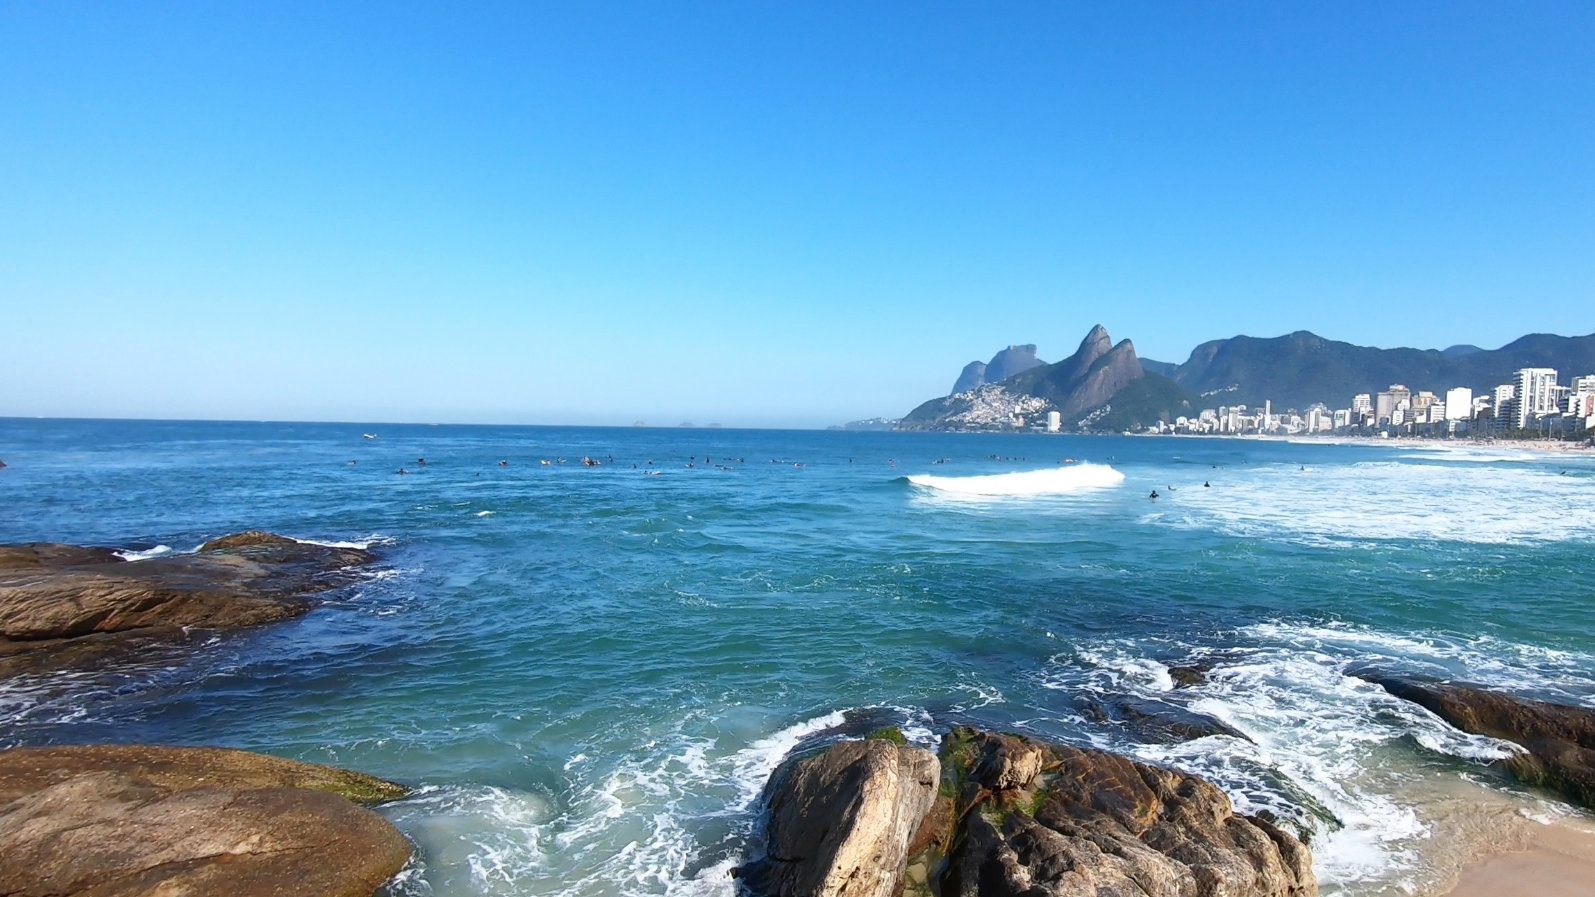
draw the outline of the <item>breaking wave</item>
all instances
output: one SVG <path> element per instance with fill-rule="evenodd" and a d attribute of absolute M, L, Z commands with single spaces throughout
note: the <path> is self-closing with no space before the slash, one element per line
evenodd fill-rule
<path fill-rule="evenodd" d="M 1124 481 L 1124 475 L 1108 465 L 1084 463 L 1062 467 L 1012 473 L 955 477 L 928 475 L 911 475 L 906 478 L 911 484 L 948 493 L 978 496 L 1028 496 L 1071 493 L 1086 490 L 1117 486 Z"/>
<path fill-rule="evenodd" d="M 1043 687 L 1074 695 L 1127 695 L 1213 717 L 1245 737 L 1218 735 L 1174 744 L 1144 743 L 1087 724 L 1091 740 L 1102 747 L 1205 776 L 1225 789 L 1240 812 L 1268 811 L 1311 832 L 1316 869 L 1326 894 L 1431 893 L 1474 851 L 1493 840 L 1511 839 L 1524 811 L 1560 818 L 1574 811 L 1534 796 L 1483 787 L 1484 765 L 1517 751 L 1510 743 L 1458 731 L 1427 711 L 1347 672 L 1367 663 L 1439 673 L 1467 670 L 1472 681 L 1586 704 L 1595 699 L 1586 655 L 1528 648 L 1487 638 L 1468 640 L 1395 635 L 1351 625 L 1302 625 L 1271 622 L 1245 627 L 1223 648 L 1189 646 L 1194 658 L 1207 657 L 1213 668 L 1199 685 L 1177 689 L 1167 666 L 1176 647 L 1163 639 L 1117 639 L 1077 644 L 1051 661 L 1040 676 Z"/>

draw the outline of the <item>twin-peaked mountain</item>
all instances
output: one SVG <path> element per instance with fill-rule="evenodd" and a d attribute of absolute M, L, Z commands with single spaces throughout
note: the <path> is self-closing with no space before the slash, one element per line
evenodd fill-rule
<path fill-rule="evenodd" d="M 1012 429 L 1018 421 L 1037 421 L 1053 410 L 1059 412 L 1066 429 L 1126 429 L 1192 413 L 1193 399 L 1167 378 L 1144 370 L 1129 339 L 1113 344 L 1106 330 L 1100 324 L 1092 329 L 1072 356 L 1052 365 L 1037 359 L 1034 345 L 1010 346 L 985 365 L 975 362 L 966 367 L 951 395 L 926 402 L 902 418 L 898 430 Z"/>

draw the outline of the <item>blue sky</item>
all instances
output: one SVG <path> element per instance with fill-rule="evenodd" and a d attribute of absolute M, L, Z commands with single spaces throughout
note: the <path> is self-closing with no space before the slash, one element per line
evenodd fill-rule
<path fill-rule="evenodd" d="M 626 4 L 0 3 L 0 415 L 570 423 L 816 426 L 907 409 L 948 389 L 962 364 L 1021 341 L 1058 360 L 1098 321 L 1150 358 L 1180 361 L 1202 340 L 1300 330 L 1378 346 L 1499 345 L 1527 332 L 1595 332 L 1595 4 L 1575 3 Z"/>

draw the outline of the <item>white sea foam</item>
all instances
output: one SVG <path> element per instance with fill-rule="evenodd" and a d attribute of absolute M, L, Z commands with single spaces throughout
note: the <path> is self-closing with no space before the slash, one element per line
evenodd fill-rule
<path fill-rule="evenodd" d="M 1032 496 L 1070 493 L 1116 486 L 1124 481 L 1124 475 L 1110 466 L 1088 463 L 1013 473 L 953 477 L 930 475 L 911 475 L 906 478 L 915 485 L 954 494 L 977 496 Z"/>
<path fill-rule="evenodd" d="M 329 541 L 299 538 L 295 538 L 294 541 L 304 544 L 316 545 L 326 547 L 359 549 L 364 550 L 376 545 L 384 545 L 391 544 L 396 540 L 376 533 L 359 540 L 339 541 Z"/>
<path fill-rule="evenodd" d="M 383 811 L 421 846 L 421 861 L 389 886 L 398 895 L 461 893 L 598 896 L 659 894 L 732 897 L 735 887 L 728 871 L 744 859 L 724 843 L 701 844 L 700 835 L 711 828 L 725 835 L 750 833 L 761 789 L 774 769 L 803 739 L 847 721 L 840 710 L 796 723 L 727 751 L 719 745 L 738 728 L 701 730 L 702 720 L 688 719 L 674 730 L 607 763 L 584 751 L 572 756 L 562 769 L 570 781 L 561 801 L 530 792 L 475 786 L 429 787 Z"/>
<path fill-rule="evenodd" d="M 1499 544 L 1529 541 L 1595 541 L 1595 477 L 1563 476 L 1559 466 L 1488 463 L 1445 463 L 1416 453 L 1409 459 L 1326 466 L 1266 465 L 1226 468 L 1194 474 L 1212 482 L 1212 489 L 1185 482 L 1142 519 L 1149 524 L 1220 531 L 1247 538 L 1280 539 L 1340 547 L 1389 540 Z"/>
<path fill-rule="evenodd" d="M 138 561 L 160 556 L 171 553 L 173 549 L 169 546 L 163 544 L 144 550 L 119 550 L 114 553 L 128 561 Z"/>
<path fill-rule="evenodd" d="M 1070 693 L 1132 694 L 1147 700 L 1167 701 L 1219 719 L 1251 740 L 1212 736 L 1174 745 L 1144 744 L 1108 733 L 1093 739 L 1101 746 L 1203 775 L 1223 787 L 1241 812 L 1271 811 L 1314 829 L 1315 868 L 1328 894 L 1417 892 L 1444 880 L 1447 871 L 1434 865 L 1432 838 L 1448 813 L 1438 787 L 1433 796 L 1420 785 L 1427 774 L 1420 750 L 1482 764 L 1511 755 L 1518 746 L 1491 738 L 1462 733 L 1418 705 L 1394 697 L 1380 687 L 1345 673 L 1354 664 L 1373 662 L 1466 671 L 1469 678 L 1486 684 L 1552 691 L 1563 699 L 1589 703 L 1595 684 L 1587 674 L 1595 659 L 1567 652 L 1533 650 L 1486 638 L 1471 641 L 1385 633 L 1359 626 L 1264 623 L 1242 629 L 1232 650 L 1197 687 L 1174 689 L 1162 662 L 1170 645 L 1123 638 L 1081 645 L 1055 658 L 1041 684 Z M 1319 815 L 1302 810 L 1317 804 Z"/>

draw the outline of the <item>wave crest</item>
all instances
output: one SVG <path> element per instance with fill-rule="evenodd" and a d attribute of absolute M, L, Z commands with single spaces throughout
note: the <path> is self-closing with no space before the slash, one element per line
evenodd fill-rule
<path fill-rule="evenodd" d="M 905 478 L 912 484 L 951 493 L 982 496 L 1025 496 L 1072 493 L 1085 490 L 1117 486 L 1125 480 L 1124 475 L 1110 466 L 1090 462 L 1062 467 L 1012 473 L 958 477 L 923 475 L 912 475 Z"/>

